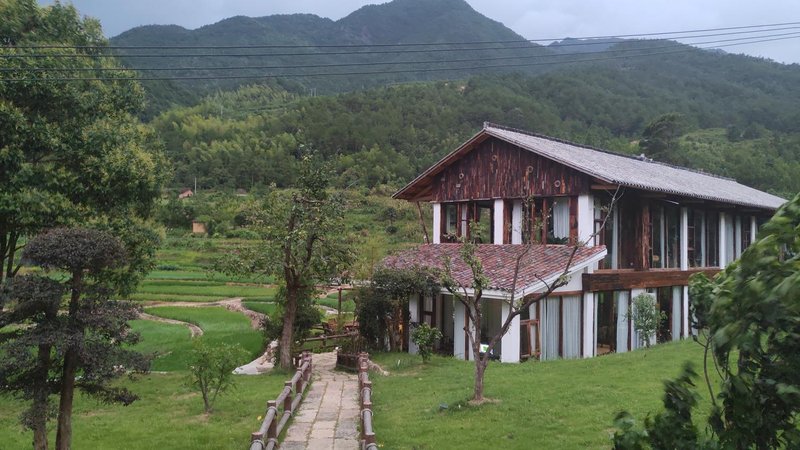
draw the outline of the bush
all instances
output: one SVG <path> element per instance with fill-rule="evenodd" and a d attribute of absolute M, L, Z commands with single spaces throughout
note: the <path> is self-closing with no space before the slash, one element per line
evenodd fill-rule
<path fill-rule="evenodd" d="M 177 265 L 173 264 L 160 264 L 156 266 L 156 270 L 165 271 L 176 271 L 181 270 L 181 267 Z"/>
<path fill-rule="evenodd" d="M 430 327 L 427 323 L 423 323 L 416 326 L 411 332 L 411 338 L 413 343 L 417 345 L 419 349 L 418 351 L 423 360 L 424 363 L 427 363 L 433 353 L 434 345 L 443 337 L 441 332 L 438 328 Z"/>
<path fill-rule="evenodd" d="M 644 344 L 646 348 L 650 347 L 651 337 L 655 334 L 658 329 L 659 325 L 666 317 L 665 313 L 657 310 L 655 298 L 651 294 L 642 293 L 634 298 L 631 305 L 631 310 L 628 314 L 628 318 L 632 321 L 634 330 L 638 333 L 640 344 Z"/>
<path fill-rule="evenodd" d="M 231 229 L 225 231 L 224 236 L 227 238 L 237 239 L 256 240 L 260 237 L 257 233 L 251 230 L 239 228 Z"/>
<path fill-rule="evenodd" d="M 219 393 L 223 393 L 234 386 L 233 371 L 246 357 L 246 353 L 239 345 L 223 344 L 212 346 L 205 343 L 201 338 L 195 341 L 190 357 L 189 372 L 189 385 L 200 390 L 204 403 L 204 408 L 206 413 L 212 412 L 214 402 Z"/>

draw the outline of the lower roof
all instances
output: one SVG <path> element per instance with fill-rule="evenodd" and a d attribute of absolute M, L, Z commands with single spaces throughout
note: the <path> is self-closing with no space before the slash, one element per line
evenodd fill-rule
<path fill-rule="evenodd" d="M 606 246 L 578 247 L 559 245 L 480 244 L 475 246 L 475 255 L 481 262 L 484 274 L 489 280 L 488 289 L 505 292 L 529 293 L 537 290 L 531 288 L 551 282 L 565 273 L 574 273 L 603 258 L 606 254 Z M 386 257 L 382 264 L 385 268 L 408 269 L 416 267 L 444 270 L 446 260 L 450 261 L 453 280 L 460 285 L 471 289 L 473 282 L 473 273 L 460 254 L 463 244 L 427 244 Z M 514 276 L 518 259 L 521 265 L 515 283 Z"/>

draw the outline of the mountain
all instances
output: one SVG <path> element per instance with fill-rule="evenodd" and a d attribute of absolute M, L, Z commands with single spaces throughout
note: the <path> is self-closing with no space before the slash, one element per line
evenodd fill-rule
<path fill-rule="evenodd" d="M 146 76 L 175 77 L 223 75 L 254 76 L 250 79 L 223 79 L 180 81 L 146 81 L 145 86 L 151 94 L 151 114 L 174 104 L 191 104 L 209 93 L 236 88 L 241 85 L 256 82 L 297 92 L 313 89 L 319 95 L 402 82 L 456 78 L 487 72 L 479 67 L 492 64 L 478 61 L 487 56 L 494 58 L 548 54 L 552 52 L 537 45 L 525 43 L 523 38 L 500 23 L 487 18 L 474 10 L 463 0 L 395 0 L 387 4 L 365 6 L 336 22 L 310 14 L 280 15 L 252 18 L 239 15 L 192 31 L 173 25 L 153 25 L 134 28 L 110 39 L 113 46 L 207 46 L 304 45 L 310 48 L 171 49 L 125 49 L 116 51 L 127 66 L 142 69 L 175 68 L 174 71 L 141 71 Z M 398 53 L 396 47 L 376 48 L 354 48 L 355 45 L 472 42 L 516 41 L 506 44 L 468 46 L 473 50 L 454 51 L 455 46 L 445 45 L 436 48 L 449 51 L 429 51 L 430 47 L 402 47 L 411 53 Z M 373 74 L 330 76 L 292 76 L 319 73 L 328 73 L 369 72 Z M 425 63 L 443 60 L 472 60 L 464 63 L 439 63 L 433 66 Z M 432 67 L 465 69 L 440 72 L 424 71 Z M 208 67 L 208 70 L 180 71 L 181 67 Z M 352 67 L 330 66 L 356 62 L 361 65 Z M 290 75 L 282 78 L 262 78 L 263 75 Z M 261 67 L 256 69 L 225 69 L 244 66 Z M 166 57 L 136 57 L 155 53 Z M 360 50 L 369 50 L 373 53 L 351 54 Z M 398 67 L 409 71 L 396 74 Z M 409 61 L 422 62 L 416 65 L 404 63 Z M 191 56 L 200 54 L 220 56 Z M 352 47 L 332 48 L 336 45 Z"/>

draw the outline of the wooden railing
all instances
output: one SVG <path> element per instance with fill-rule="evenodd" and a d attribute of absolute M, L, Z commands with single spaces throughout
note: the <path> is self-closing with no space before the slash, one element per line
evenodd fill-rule
<path fill-rule="evenodd" d="M 309 387 L 312 367 L 311 352 L 303 352 L 295 374 L 291 379 L 285 382 L 284 388 L 275 400 L 268 401 L 265 416 L 258 431 L 251 433 L 251 443 L 250 450 L 272 450 L 278 447 L 278 437 L 288 421 L 301 402 L 305 391 Z M 279 408 L 283 408 L 279 419 Z"/>
<path fill-rule="evenodd" d="M 368 371 L 369 367 L 369 353 L 362 352 L 359 356 L 359 370 L 358 377 L 359 385 L 360 407 L 361 448 L 364 450 L 377 450 L 378 446 L 376 442 L 372 421 L 373 416 L 371 396 L 372 394 L 372 383 L 369 379 Z"/>
<path fill-rule="evenodd" d="M 358 336 L 358 332 L 351 332 L 335 335 L 326 335 L 324 334 L 316 337 L 308 338 L 303 341 L 303 344 L 311 342 L 320 342 L 322 343 L 319 349 L 331 350 L 339 344 L 339 340 L 346 338 L 352 338 Z"/>

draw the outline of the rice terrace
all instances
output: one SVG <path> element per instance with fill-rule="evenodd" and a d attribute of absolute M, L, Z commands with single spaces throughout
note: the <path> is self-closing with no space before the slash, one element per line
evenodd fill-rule
<path fill-rule="evenodd" d="M 143 449 L 271 450 L 314 449 L 800 449 L 800 56 L 800 5 L 786 0 L 729 5 L 719 0 L 700 2 L 499 2 L 487 0 L 287 1 L 100 2 L 91 0 L 0 0 L 0 450 Z"/>

